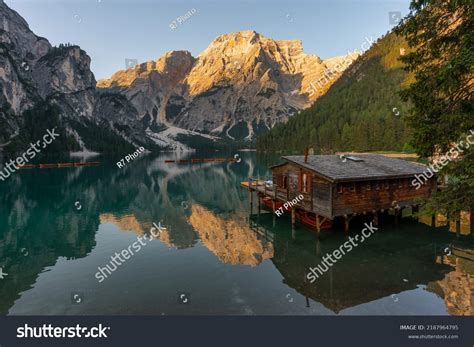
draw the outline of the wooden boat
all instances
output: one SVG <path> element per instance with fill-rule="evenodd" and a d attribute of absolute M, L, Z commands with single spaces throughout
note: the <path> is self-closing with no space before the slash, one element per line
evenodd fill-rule
<path fill-rule="evenodd" d="M 66 168 L 73 167 L 74 165 L 74 163 L 58 163 L 58 167 L 61 168 Z"/>
<path fill-rule="evenodd" d="M 36 167 L 36 165 L 32 164 L 26 164 L 18 167 L 20 168 L 18 169 L 32 169 Z"/>
<path fill-rule="evenodd" d="M 38 168 L 42 169 L 61 168 L 82 167 L 99 166 L 101 162 L 84 162 L 80 163 L 52 163 L 33 165 L 35 164 L 27 164 L 19 166 L 19 169 L 29 169 Z"/>
<path fill-rule="evenodd" d="M 303 210 L 297 208 L 295 211 L 296 219 L 302 223 L 316 229 L 316 214 Z M 268 197 L 262 197 L 262 203 L 271 210 L 273 209 L 272 199 Z M 320 229 L 328 229 L 332 228 L 332 224 L 333 224 L 331 220 L 327 220 L 322 223 Z M 284 205 L 283 202 L 276 200 L 275 203 L 275 209 L 278 209 Z M 287 208 L 282 210 L 286 213 L 290 213 L 292 210 L 291 206 Z"/>
<path fill-rule="evenodd" d="M 264 182 L 260 180 L 261 181 L 253 180 L 251 182 L 251 187 L 255 188 L 256 187 L 260 185 L 264 184 Z M 249 188 L 249 181 L 242 181 L 241 184 L 241 186 L 247 189 Z"/>
<path fill-rule="evenodd" d="M 39 168 L 42 169 L 53 168 L 57 168 L 58 166 L 58 164 L 39 164 Z"/>
<path fill-rule="evenodd" d="M 296 209 L 295 214 L 296 212 L 296 219 L 305 224 L 314 228 L 316 228 L 316 214 L 304 210 Z M 333 225 L 333 224 L 332 220 L 327 219 L 321 224 L 320 228 L 323 229 L 331 229 Z"/>
<path fill-rule="evenodd" d="M 273 209 L 272 199 L 268 197 L 263 197 L 262 199 L 262 203 L 270 209 Z M 275 203 L 275 209 L 278 209 L 283 206 L 283 203 L 280 201 L 276 200 Z M 288 209 L 282 209 L 286 212 L 291 212 L 291 207 L 288 207 Z"/>

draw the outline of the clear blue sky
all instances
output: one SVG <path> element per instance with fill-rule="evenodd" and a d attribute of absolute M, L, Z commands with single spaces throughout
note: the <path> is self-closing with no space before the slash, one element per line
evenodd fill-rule
<path fill-rule="evenodd" d="M 125 68 L 125 58 L 136 59 L 140 62 L 155 60 L 165 52 L 172 50 L 188 50 L 196 57 L 214 38 L 222 34 L 244 30 L 254 30 L 267 37 L 275 39 L 302 39 L 305 52 L 317 55 L 324 59 L 346 53 L 350 50 L 359 49 L 366 37 L 378 38 L 394 26 L 389 21 L 389 12 L 398 11 L 404 16 L 408 13 L 410 0 L 296 0 L 292 1 L 250 0 L 245 1 L 223 0 L 215 1 L 175 0 L 4 0 L 7 4 L 26 19 L 35 33 L 48 39 L 54 46 L 67 41 L 79 45 L 92 57 L 92 69 L 97 79 L 109 77 L 116 71 Z M 197 10 L 195 14 L 172 30 L 169 25 L 178 17 L 193 9 Z"/>

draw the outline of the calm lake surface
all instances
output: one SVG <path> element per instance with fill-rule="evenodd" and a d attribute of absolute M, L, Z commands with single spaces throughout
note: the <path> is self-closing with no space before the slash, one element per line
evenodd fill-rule
<path fill-rule="evenodd" d="M 474 248 L 470 239 L 459 240 L 444 227 L 434 228 L 405 217 L 397 228 L 387 219 L 373 236 L 346 255 L 312 285 L 304 279 L 308 268 L 319 264 L 326 253 L 331 252 L 346 241 L 340 227 L 324 232 L 320 241 L 307 227 L 299 226 L 292 231 L 289 216 L 277 217 L 268 212 L 249 218 L 248 192 L 239 185 L 250 175 L 268 175 L 267 167 L 277 162 L 277 158 L 257 157 L 255 153 L 241 152 L 242 162 L 236 163 L 165 164 L 164 159 L 174 159 L 175 154 L 149 155 L 131 162 L 123 169 L 101 157 L 101 167 L 21 170 L 0 185 L 0 266 L 7 275 L 0 282 L 0 313 L 15 315 L 145 314 L 155 315 L 221 314 L 230 315 L 474 315 Z M 153 222 L 166 227 L 156 239 L 144 239 L 145 245 L 100 283 L 95 276 L 99 267 L 106 267 L 115 253 L 128 248 L 141 236 L 148 235 Z M 360 233 L 363 220 L 351 224 L 351 234 Z M 214 153 L 214 157 L 233 157 L 233 153 Z M 190 154 L 179 159 L 198 158 L 200 154 Z"/>

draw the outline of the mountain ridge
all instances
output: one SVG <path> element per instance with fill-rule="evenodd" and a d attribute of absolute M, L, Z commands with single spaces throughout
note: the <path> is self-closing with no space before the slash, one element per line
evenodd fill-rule
<path fill-rule="evenodd" d="M 167 52 L 155 61 L 144 62 L 128 69 L 118 71 L 109 79 L 99 80 L 97 85 L 100 89 L 125 95 L 137 108 L 141 120 L 150 127 L 165 125 L 232 140 L 253 140 L 258 132 L 269 130 L 277 123 L 285 122 L 298 111 L 310 106 L 324 91 L 308 93 L 311 83 L 321 78 L 329 67 L 317 55 L 304 54 L 301 40 L 275 40 L 267 38 L 253 30 L 247 30 L 218 36 L 195 59 L 188 51 L 175 51 Z M 178 66 L 182 68 L 170 73 L 162 63 L 155 67 L 156 62 L 167 60 L 171 66 Z M 346 56 L 330 58 L 342 61 Z M 169 81 L 170 74 L 176 77 L 173 81 Z"/>

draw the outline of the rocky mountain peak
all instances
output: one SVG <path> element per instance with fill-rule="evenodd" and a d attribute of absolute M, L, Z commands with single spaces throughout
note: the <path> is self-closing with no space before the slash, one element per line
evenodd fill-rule
<path fill-rule="evenodd" d="M 193 58 L 189 52 L 182 51 L 166 53 L 156 61 L 146 62 L 130 69 L 118 71 L 109 80 L 98 81 L 98 87 L 122 93 L 135 105 L 141 118 L 149 125 L 165 125 L 219 137 L 251 140 L 260 132 L 272 128 L 276 123 L 285 122 L 298 111 L 311 105 L 325 90 L 312 90 L 315 83 L 322 78 L 329 66 L 317 56 L 304 53 L 302 40 L 273 40 L 262 35 L 253 30 L 246 30 L 217 36 L 197 58 Z M 327 89 L 343 71 L 341 70 L 325 83 Z M 331 59 L 331 66 L 338 59 Z"/>
<path fill-rule="evenodd" d="M 243 31 L 237 32 L 221 35 L 214 39 L 208 47 L 203 53 L 209 50 L 219 50 L 224 47 L 229 49 L 236 46 L 241 47 L 248 47 L 257 43 L 260 39 L 260 35 L 256 32 L 252 30 Z"/>

